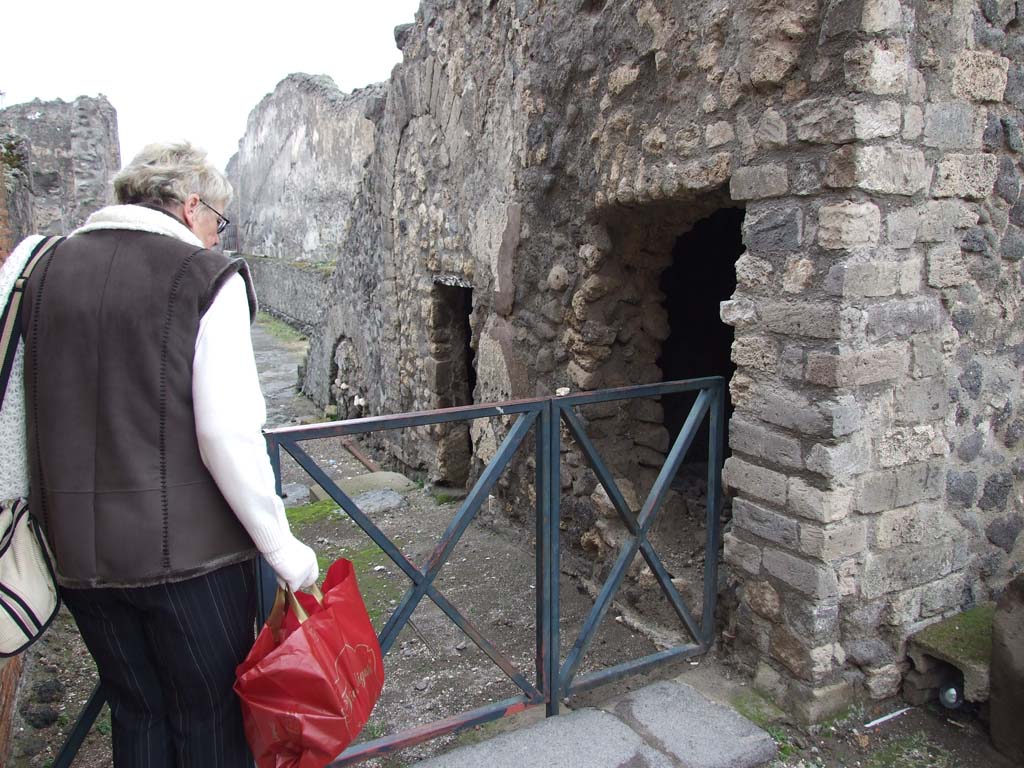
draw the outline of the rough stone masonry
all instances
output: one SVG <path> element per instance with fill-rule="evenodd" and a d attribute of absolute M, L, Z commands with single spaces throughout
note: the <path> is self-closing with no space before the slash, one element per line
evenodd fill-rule
<path fill-rule="evenodd" d="M 681 357 L 708 344 L 718 315 L 683 324 L 678 314 L 720 281 L 728 292 L 711 297 L 731 332 L 729 458 L 724 470 L 734 514 L 725 538 L 725 562 L 740 599 L 731 619 L 735 654 L 753 673 L 758 686 L 809 720 L 821 719 L 859 695 L 883 698 L 899 691 L 908 635 L 929 622 L 998 593 L 1024 561 L 1024 453 L 1022 283 L 1024 244 L 1021 155 L 1024 150 L 1024 7 L 1008 0 L 755 0 L 525 3 L 424 0 L 414 24 L 395 30 L 404 58 L 388 82 L 344 98 L 324 79 L 290 78 L 255 111 L 232 170 L 241 187 L 237 248 L 336 263 L 328 303 L 319 319 L 305 376 L 306 391 L 344 415 L 401 411 L 656 381 L 679 375 Z M 666 406 L 654 402 L 587 412 L 588 429 L 617 474 L 644 491 L 673 431 Z M 393 452 L 409 466 L 432 467 L 437 481 L 457 483 L 495 451 L 495 436 L 485 421 L 469 431 L 424 430 L 393 439 Z M 596 482 L 571 444 L 562 456 L 563 492 L 587 503 Z M 271 201 L 287 208 L 288 232 L 267 224 Z M 256 173 L 274 147 L 274 171 Z M 725 249 L 731 231 L 739 249 Z"/>

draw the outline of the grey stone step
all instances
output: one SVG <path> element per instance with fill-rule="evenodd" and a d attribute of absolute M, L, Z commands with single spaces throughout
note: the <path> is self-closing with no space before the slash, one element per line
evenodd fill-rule
<path fill-rule="evenodd" d="M 663 681 L 645 687 L 610 702 L 599 709 L 585 709 L 545 720 L 474 745 L 458 748 L 446 754 L 415 764 L 417 768 L 584 768 L 618 768 L 622 766 L 637 766 L 685 768 L 753 768 L 774 759 L 776 744 L 767 733 L 731 709 L 708 699 L 689 685 L 676 681 Z"/>

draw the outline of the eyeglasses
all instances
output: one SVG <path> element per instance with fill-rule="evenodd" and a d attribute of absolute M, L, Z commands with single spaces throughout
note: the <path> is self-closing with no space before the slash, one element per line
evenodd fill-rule
<path fill-rule="evenodd" d="M 224 215 L 200 198 L 199 202 L 213 212 L 218 218 L 217 233 L 218 235 L 222 234 L 231 221 L 224 216 Z"/>

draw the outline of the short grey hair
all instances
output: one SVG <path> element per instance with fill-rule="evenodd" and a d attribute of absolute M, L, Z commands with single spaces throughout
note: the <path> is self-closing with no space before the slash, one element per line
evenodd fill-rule
<path fill-rule="evenodd" d="M 173 202 L 184 203 L 189 194 L 196 193 L 206 201 L 228 203 L 233 195 L 232 187 L 223 174 L 208 161 L 206 152 L 188 142 L 171 143 L 156 143 L 148 145 L 125 167 L 118 173 L 113 182 L 117 202 L 124 204 L 150 203 L 163 206 Z"/>

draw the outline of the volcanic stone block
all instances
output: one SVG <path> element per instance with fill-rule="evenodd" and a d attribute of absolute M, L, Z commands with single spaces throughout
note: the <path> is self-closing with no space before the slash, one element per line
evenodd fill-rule
<path fill-rule="evenodd" d="M 1007 84 L 1007 77 L 1009 62 L 1007 58 L 989 52 L 964 50 L 959 53 L 954 64 L 952 89 L 954 94 L 965 99 L 996 102 L 1002 101 Z"/>
<path fill-rule="evenodd" d="M 932 191 L 934 197 L 962 197 L 970 199 L 981 199 L 991 194 L 998 171 L 998 159 L 992 154 L 950 154 L 942 158 L 937 165 Z"/>
<path fill-rule="evenodd" d="M 843 202 L 839 204 L 821 207 L 818 216 L 818 241 L 821 246 L 828 249 L 843 249 L 877 244 L 880 233 L 880 213 L 878 207 L 872 203 Z"/>

